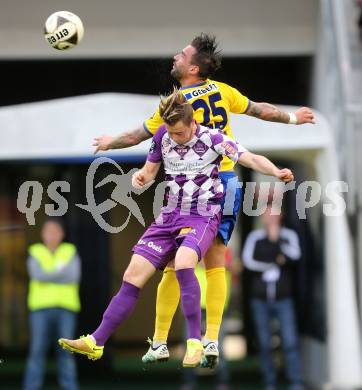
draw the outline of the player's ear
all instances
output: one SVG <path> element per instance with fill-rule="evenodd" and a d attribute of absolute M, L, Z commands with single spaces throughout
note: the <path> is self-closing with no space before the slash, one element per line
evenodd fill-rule
<path fill-rule="evenodd" d="M 199 74 L 199 66 L 197 65 L 192 64 L 189 69 L 190 74 L 195 75 L 195 76 Z"/>

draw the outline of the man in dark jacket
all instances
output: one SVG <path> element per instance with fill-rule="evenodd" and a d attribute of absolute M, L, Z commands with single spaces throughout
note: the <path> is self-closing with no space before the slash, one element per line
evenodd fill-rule
<path fill-rule="evenodd" d="M 302 381 L 297 329 L 293 298 L 293 263 L 299 259 L 301 254 L 298 237 L 295 231 L 281 226 L 281 215 L 273 215 L 272 207 L 268 205 L 265 212 L 261 217 L 263 228 L 252 231 L 246 240 L 242 255 L 245 268 L 251 272 L 251 309 L 258 339 L 261 367 L 266 389 L 271 390 L 276 389 L 276 372 L 273 363 L 271 339 L 272 335 L 270 324 L 272 318 L 277 318 L 279 324 L 287 377 L 290 383 L 290 389 L 298 390 L 303 388 Z"/>

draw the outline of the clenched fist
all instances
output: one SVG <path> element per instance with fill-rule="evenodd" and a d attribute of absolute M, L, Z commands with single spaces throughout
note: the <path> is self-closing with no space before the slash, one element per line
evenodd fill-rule
<path fill-rule="evenodd" d="M 137 170 L 132 176 L 132 186 L 137 189 L 141 189 L 146 183 L 145 179 L 145 175 L 143 174 L 141 170 Z"/>
<path fill-rule="evenodd" d="M 294 180 L 294 176 L 291 170 L 286 168 L 279 170 L 279 173 L 275 176 L 277 176 L 277 178 L 286 183 L 288 183 Z"/>
<path fill-rule="evenodd" d="M 314 114 L 310 108 L 306 107 L 301 107 L 303 108 L 299 108 L 295 113 L 297 119 L 297 123 L 298 125 L 307 123 L 311 123 L 313 124 L 315 123 L 315 119 Z"/>

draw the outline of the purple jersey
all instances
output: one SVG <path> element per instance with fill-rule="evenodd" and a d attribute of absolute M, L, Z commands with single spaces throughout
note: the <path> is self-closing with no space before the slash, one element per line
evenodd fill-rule
<path fill-rule="evenodd" d="M 219 166 L 224 155 L 236 162 L 245 148 L 221 132 L 198 125 L 193 138 L 185 144 L 180 145 L 173 141 L 168 134 L 166 126 L 162 125 L 154 136 L 147 160 L 156 163 L 163 162 L 166 175 L 167 187 L 165 196 L 166 206 L 162 212 L 168 212 L 179 209 L 181 214 L 192 214 L 209 215 L 220 211 L 220 202 L 223 196 L 223 186 L 219 177 Z"/>

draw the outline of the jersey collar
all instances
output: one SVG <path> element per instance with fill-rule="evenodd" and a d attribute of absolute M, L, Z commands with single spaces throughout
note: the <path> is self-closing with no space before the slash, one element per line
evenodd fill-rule
<path fill-rule="evenodd" d="M 196 122 L 197 127 L 195 133 L 194 137 L 196 135 L 198 138 L 200 131 L 200 124 Z"/>
<path fill-rule="evenodd" d="M 209 80 L 208 79 L 203 82 L 199 83 L 186 86 L 180 88 L 180 90 L 184 90 L 186 89 L 198 87 L 208 84 Z"/>

